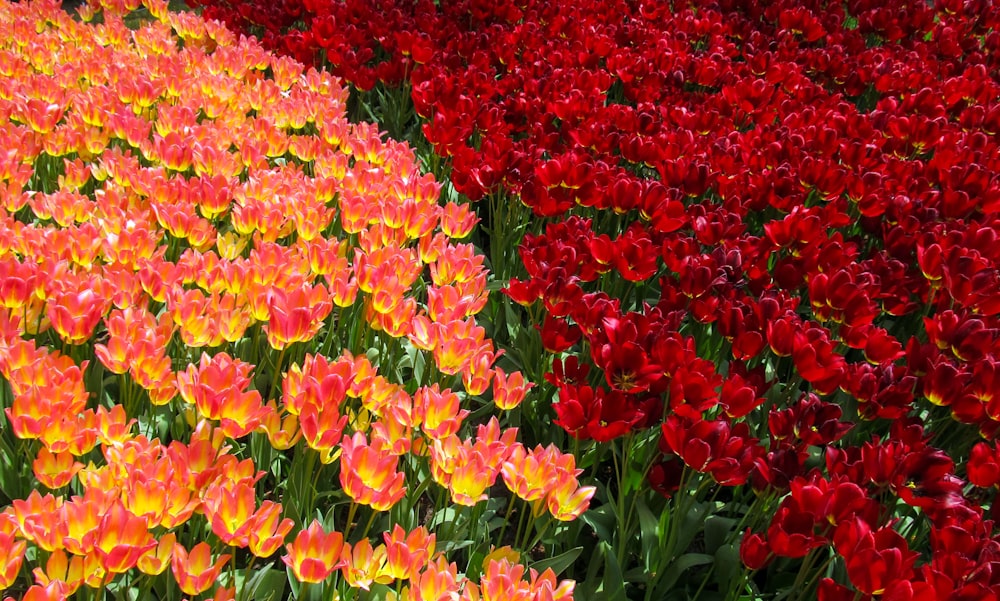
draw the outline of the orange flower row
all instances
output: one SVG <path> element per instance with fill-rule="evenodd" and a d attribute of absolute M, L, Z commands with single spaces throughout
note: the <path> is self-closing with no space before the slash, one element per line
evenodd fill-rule
<path fill-rule="evenodd" d="M 475 442 L 460 438 L 468 413 L 463 398 L 490 393 L 500 410 L 515 409 L 532 386 L 494 366 L 499 354 L 475 319 L 487 302 L 487 269 L 472 245 L 454 242 L 469 235 L 477 220 L 466 205 L 439 202 L 441 186 L 424 174 L 408 146 L 383 139 L 376 128 L 346 121 L 347 91 L 328 75 L 267 54 L 259 45 L 188 13 L 168 13 L 164 0 L 143 1 L 156 20 L 131 31 L 121 18 L 138 0 L 95 0 L 80 11 L 85 20 L 102 11 L 101 24 L 79 23 L 52 2 L 0 5 L 0 143 L 0 186 L 0 371 L 13 394 L 6 412 L 12 434 L 31 443 L 33 477 L 53 493 L 34 492 L 0 512 L 0 589 L 13 585 L 31 546 L 44 552 L 25 599 L 64 598 L 82 587 L 101 588 L 132 569 L 152 576 L 169 570 L 186 595 L 235 596 L 221 570 L 243 550 L 267 558 L 280 549 L 294 527 L 280 503 L 257 498 L 256 487 L 264 475 L 248 456 L 247 436 L 262 432 L 275 450 L 316 450 L 323 465 L 337 461 L 344 495 L 376 512 L 389 511 L 408 491 L 405 473 L 418 454 L 456 503 L 474 505 L 501 473 L 514 493 L 563 520 L 580 514 L 594 490 L 577 485 L 575 464 L 554 450 L 523 452 L 512 428 L 501 432 L 497 419 L 480 428 Z M 454 565 L 434 553 L 435 536 L 422 527 L 408 533 L 397 527 L 377 546 L 364 537 L 352 546 L 315 524 L 297 533 L 282 559 L 301 582 L 321 582 L 336 570 L 352 588 L 407 579 L 406 599 L 462 590 L 469 600 L 499 584 L 461 584 Z M 381 347 L 422 354 L 452 384 L 406 382 L 387 356 L 365 348 L 373 336 Z M 519 582 L 509 594 L 558 590 L 554 579 L 505 564 L 487 573 Z M 154 414 L 176 413 L 169 444 L 152 437 Z M 220 554 L 208 541 L 184 538 L 195 515 L 215 542 L 235 549 Z M 272 391 L 258 390 L 264 369 Z"/>
<path fill-rule="evenodd" d="M 399 601 L 424 601 L 453 598 L 469 601 L 511 599 L 565 601 L 571 599 L 574 586 L 571 581 L 558 582 L 551 568 L 540 574 L 534 570 L 527 571 L 527 581 L 524 566 L 513 564 L 506 559 L 488 560 L 485 571 L 478 585 L 459 576 L 456 565 L 448 562 L 441 554 L 435 555 L 435 536 L 421 526 L 408 533 L 397 525 L 392 531 L 384 533 L 384 543 L 374 547 L 367 538 L 352 546 L 345 542 L 342 534 L 335 531 L 327 532 L 317 520 L 299 533 L 293 543 L 286 545 L 287 553 L 282 559 L 300 581 L 314 583 L 322 582 L 339 569 L 350 586 L 368 590 L 373 583 L 389 584 L 396 580 L 409 580 L 409 586 L 402 588 Z"/>

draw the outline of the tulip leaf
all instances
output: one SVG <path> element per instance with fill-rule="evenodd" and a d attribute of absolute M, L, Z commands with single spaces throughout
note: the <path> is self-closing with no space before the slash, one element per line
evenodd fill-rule
<path fill-rule="evenodd" d="M 644 498 L 638 497 L 636 504 L 636 509 L 638 514 L 640 529 L 640 537 L 642 552 L 643 565 L 648 574 L 656 571 L 660 545 L 659 532 L 659 522 L 648 506 Z"/>
<path fill-rule="evenodd" d="M 406 351 L 411 360 L 412 376 L 411 380 L 407 384 L 406 389 L 408 393 L 412 394 L 416 392 L 417 387 L 423 382 L 426 369 L 426 362 L 423 354 L 417 348 L 407 341 L 407 351 Z"/>
<path fill-rule="evenodd" d="M 504 310 L 504 319 L 506 326 L 508 335 L 511 340 L 516 340 L 520 330 L 522 329 L 521 325 L 521 318 L 514 312 L 512 303 L 505 299 L 502 302 Z"/>
<path fill-rule="evenodd" d="M 478 549 L 470 554 L 467 568 L 464 575 L 471 580 L 478 580 L 481 576 L 484 569 L 483 563 L 486 556 L 486 553 Z"/>
<path fill-rule="evenodd" d="M 582 552 L 583 547 L 579 546 L 571 549 L 554 557 L 541 560 L 533 563 L 530 567 L 536 570 L 540 573 L 548 569 L 552 569 L 557 576 L 572 564 Z"/>
<path fill-rule="evenodd" d="M 720 590 L 730 590 L 738 585 L 738 579 L 742 576 L 743 565 L 739 555 L 739 545 L 733 542 L 721 545 L 715 552 L 715 580 L 720 584 Z"/>
<path fill-rule="evenodd" d="M 256 571 L 248 581 L 242 583 L 242 576 L 237 572 L 237 590 L 241 592 L 237 597 L 237 601 L 263 601 L 276 600 L 284 598 L 286 580 L 280 572 L 274 570 L 272 565 L 268 564 Z"/>
<path fill-rule="evenodd" d="M 729 518 L 713 515 L 706 519 L 704 528 L 705 540 L 705 545 L 708 552 L 714 552 L 725 544 L 732 536 L 733 527 L 737 524 L 737 519 Z"/>
<path fill-rule="evenodd" d="M 299 599 L 299 596 L 301 584 L 299 580 L 294 576 L 290 567 L 286 567 L 286 571 L 287 581 L 289 585 L 291 592 L 290 598 Z"/>
<path fill-rule="evenodd" d="M 606 541 L 611 539 L 616 523 L 612 505 L 602 505 L 598 508 L 586 511 L 580 518 L 584 523 L 592 528 L 599 539 Z"/>
<path fill-rule="evenodd" d="M 701 553 L 688 553 L 679 557 L 668 566 L 657 586 L 660 590 L 668 590 L 672 589 L 683 574 L 688 570 L 694 567 L 712 564 L 715 560 L 714 556 Z"/>
<path fill-rule="evenodd" d="M 605 541 L 601 541 L 600 547 L 604 560 L 604 571 L 602 580 L 599 591 L 601 593 L 599 598 L 610 601 L 626 599 L 624 586 L 625 580 L 618 561 L 615 555 L 614 547 Z"/>
<path fill-rule="evenodd" d="M 705 516 L 708 511 L 708 504 L 703 502 L 693 504 L 682 517 L 673 512 L 672 519 L 682 518 L 681 524 L 675 546 L 673 551 L 678 553 L 687 549 L 698 533 L 702 531 Z"/>

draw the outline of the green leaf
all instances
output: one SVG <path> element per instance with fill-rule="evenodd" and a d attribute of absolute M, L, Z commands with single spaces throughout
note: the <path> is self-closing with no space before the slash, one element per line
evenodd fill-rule
<path fill-rule="evenodd" d="M 284 597 L 286 582 L 281 573 L 274 570 L 272 565 L 266 565 L 254 572 L 250 579 L 240 586 L 240 594 L 237 601 L 245 601 L 249 599 L 256 601 L 275 601 Z"/>
<path fill-rule="evenodd" d="M 672 589 L 683 574 L 691 568 L 698 566 L 712 564 L 715 560 L 714 556 L 700 553 L 689 553 L 679 557 L 675 561 L 670 564 L 657 585 L 657 589 L 664 592 Z"/>
<path fill-rule="evenodd" d="M 655 572 L 658 566 L 661 544 L 659 523 L 657 519 L 649 508 L 644 498 L 640 497 L 635 504 L 638 515 L 640 528 L 641 554 L 644 568 L 649 573 Z"/>
<path fill-rule="evenodd" d="M 533 563 L 530 567 L 541 573 L 548 569 L 552 569 L 557 576 L 572 564 L 582 552 L 584 547 L 580 546 L 571 549 L 554 557 L 541 560 Z"/>
<path fill-rule="evenodd" d="M 615 555 L 614 549 L 607 541 L 602 541 L 599 547 L 604 558 L 604 571 L 603 576 L 599 590 L 601 594 L 599 598 L 611 601 L 624 601 L 626 598 L 624 585 L 625 581 L 621 568 Z"/>
<path fill-rule="evenodd" d="M 679 553 L 688 549 L 696 536 L 703 528 L 705 516 L 708 512 L 708 502 L 700 502 L 693 505 L 681 519 L 682 520 L 676 541 L 676 546 L 670 550 L 675 553 Z M 680 516 L 673 515 L 673 520 Z"/>
<path fill-rule="evenodd" d="M 739 547 L 737 543 L 730 542 L 719 547 L 715 553 L 715 572 L 714 577 L 721 590 L 729 590 L 737 585 L 742 576 L 743 570 L 743 565 L 739 555 Z"/>
<path fill-rule="evenodd" d="M 295 599 L 299 599 L 300 589 L 301 584 L 293 574 L 290 567 L 286 567 L 286 578 L 290 588 L 291 594 L 291 598 Z"/>
<path fill-rule="evenodd" d="M 583 523 L 591 527 L 599 538 L 604 541 L 611 540 L 613 531 L 615 528 L 616 522 L 612 506 L 610 505 L 603 505 L 598 508 L 586 511 L 580 518 Z"/>
<path fill-rule="evenodd" d="M 478 549 L 470 554 L 467 568 L 465 572 L 466 577 L 473 581 L 478 580 L 481 576 L 484 568 L 483 564 L 486 554 L 483 550 Z"/>
<path fill-rule="evenodd" d="M 737 523 L 736 519 L 713 515 L 706 519 L 704 529 L 706 550 L 711 553 L 723 546 L 726 542 L 732 538 L 733 528 Z"/>
<path fill-rule="evenodd" d="M 510 340 L 516 340 L 522 328 L 520 317 L 514 312 L 511 301 L 503 300 L 503 304 L 505 319 L 508 335 Z"/>

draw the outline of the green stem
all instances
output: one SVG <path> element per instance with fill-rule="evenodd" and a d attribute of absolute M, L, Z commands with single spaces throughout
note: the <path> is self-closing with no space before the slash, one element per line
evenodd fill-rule
<path fill-rule="evenodd" d="M 827 568 L 836 557 L 832 555 L 827 558 L 821 566 L 813 570 L 813 575 L 806 584 L 803 590 L 805 591 L 812 590 L 820 578 L 825 572 Z"/>
<path fill-rule="evenodd" d="M 287 348 L 287 345 L 280 350 L 276 363 L 274 367 L 274 371 L 271 383 L 271 388 L 268 397 L 269 400 L 273 399 L 276 400 L 277 398 L 275 395 L 279 385 L 281 365 Z"/>
<path fill-rule="evenodd" d="M 537 529 L 537 532 L 535 536 L 527 546 L 523 547 L 530 552 L 530 550 L 540 543 L 551 524 L 556 521 L 555 519 L 550 517 L 543 524 L 541 528 Z M 529 534 L 526 531 L 525 535 Z"/>
<path fill-rule="evenodd" d="M 805 584 L 807 575 L 810 574 L 812 567 L 816 560 L 820 549 L 817 548 L 810 551 L 804 560 L 796 576 L 794 583 L 791 588 L 792 591 L 797 591 L 797 595 L 796 599 L 801 600 L 807 598 L 806 594 L 806 590 L 803 585 Z"/>
<path fill-rule="evenodd" d="M 504 518 L 497 541 L 498 545 L 502 546 L 506 529 L 510 521 L 511 512 L 512 512 L 515 500 L 517 497 L 512 491 L 507 508 L 504 514 Z"/>
<path fill-rule="evenodd" d="M 370 530 L 374 522 L 378 512 L 373 509 L 359 540 L 367 537 Z"/>
<path fill-rule="evenodd" d="M 348 536 L 352 528 L 354 518 L 358 507 L 357 503 L 352 501 L 349 508 L 347 519 L 344 530 L 345 530 L 344 537 L 345 540 L 348 540 Z"/>
<path fill-rule="evenodd" d="M 632 509 L 631 505 L 626 511 L 626 496 L 624 476 L 628 466 L 632 435 L 625 437 L 622 443 L 622 453 L 621 462 L 619 466 L 618 455 L 612 451 L 612 460 L 615 470 L 616 480 L 618 487 L 618 495 L 616 518 L 618 525 L 619 542 L 617 552 L 619 565 L 623 565 L 626 551 L 630 537 L 630 524 Z"/>
<path fill-rule="evenodd" d="M 245 570 L 244 580 L 241 587 L 238 599 L 246 601 L 248 593 L 247 584 L 250 581 L 253 568 L 257 558 L 255 555 L 252 555 L 248 564 Z M 146 596 L 140 596 L 140 600 Z"/>
<path fill-rule="evenodd" d="M 532 505 L 529 503 L 525 503 L 525 509 L 519 517 L 514 539 L 515 543 L 519 543 L 521 541 L 522 533 L 522 528 L 525 528 L 525 516 L 530 513 L 532 513 Z M 519 546 L 519 550 L 524 548 Z"/>
<path fill-rule="evenodd" d="M 478 502 L 472 509 L 472 514 L 469 531 L 469 539 L 475 541 L 477 540 L 480 519 L 482 515 L 483 509 L 485 504 L 482 502 Z"/>

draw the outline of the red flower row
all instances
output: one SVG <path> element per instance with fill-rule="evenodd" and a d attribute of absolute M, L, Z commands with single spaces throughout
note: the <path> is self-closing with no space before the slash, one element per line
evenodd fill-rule
<path fill-rule="evenodd" d="M 966 444 L 947 445 L 945 434 L 993 439 L 1000 430 L 997 366 L 1000 344 L 1000 152 L 995 132 L 1000 131 L 1000 7 L 984 2 L 893 1 L 717 3 L 507 1 L 303 3 L 301 10 L 284 4 L 223 0 L 207 3 L 206 14 L 258 29 L 267 43 L 305 59 L 326 58 L 335 72 L 362 88 L 408 80 L 426 138 L 451 162 L 453 185 L 472 199 L 499 192 L 518 196 L 537 216 L 562 218 L 520 246 L 527 277 L 508 283 L 508 296 L 525 305 L 543 303 L 542 342 L 556 357 L 548 380 L 558 388 L 557 423 L 577 438 L 607 441 L 637 428 L 661 427 L 664 462 L 650 471 L 653 487 L 668 493 L 676 483 L 678 461 L 729 486 L 748 482 L 786 495 L 765 534 L 745 538 L 744 560 L 756 568 L 770 555 L 799 557 L 827 545 L 844 558 L 853 587 L 865 595 L 975 598 L 1000 586 L 1000 578 L 985 567 L 998 557 L 992 522 L 983 519 L 983 503 L 958 477 L 995 490 L 1000 459 L 983 445 L 963 467 Z M 892 520 L 896 500 L 921 510 L 933 524 L 929 556 L 922 566 Z M 814 448 L 826 448 L 826 475 L 806 468 Z M 855 593 L 825 580 L 819 593 L 830 599 Z M 969 549 L 968 538 L 991 541 L 980 552 Z"/>

